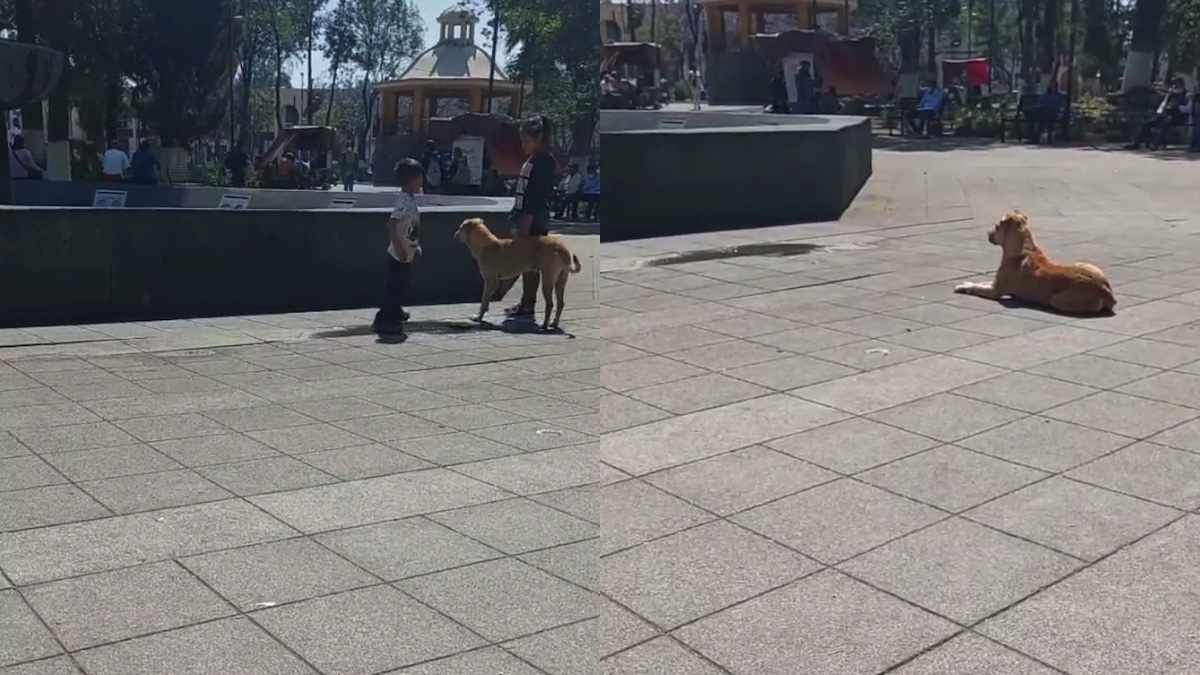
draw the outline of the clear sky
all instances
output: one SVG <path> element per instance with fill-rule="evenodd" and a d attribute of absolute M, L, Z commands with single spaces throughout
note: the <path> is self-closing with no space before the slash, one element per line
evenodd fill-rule
<path fill-rule="evenodd" d="M 439 34 L 435 18 L 444 10 L 457 4 L 456 0 L 414 0 L 425 23 L 425 48 L 431 47 L 437 42 Z M 313 65 L 314 80 L 320 83 L 328 81 L 327 73 L 330 65 L 323 55 L 319 53 L 314 54 Z M 301 85 L 306 74 L 307 70 L 303 55 L 291 65 L 290 71 L 293 84 L 297 86 Z M 501 66 L 506 62 L 507 56 L 503 44 L 501 44 L 497 60 Z M 490 48 L 490 43 L 487 38 L 483 38 L 477 33 L 477 42 L 486 48 Z M 477 31 L 490 20 L 491 16 L 485 13 L 481 18 L 481 26 L 477 27 Z"/>

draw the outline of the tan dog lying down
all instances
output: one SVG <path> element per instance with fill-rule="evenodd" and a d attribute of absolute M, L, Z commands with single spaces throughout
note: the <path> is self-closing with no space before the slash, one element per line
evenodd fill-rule
<path fill-rule="evenodd" d="M 552 236 L 506 239 L 497 238 L 480 218 L 464 220 L 454 235 L 455 240 L 466 245 L 477 262 L 484 282 L 484 288 L 480 308 L 474 321 L 482 321 L 489 308 L 490 301 L 502 279 L 516 278 L 529 271 L 539 271 L 541 276 L 540 283 L 544 299 L 545 309 L 542 330 L 557 328 L 563 311 L 565 290 L 569 276 L 581 271 L 582 267 L 578 257 L 572 254 L 560 239 Z M 552 302 L 552 293 L 558 302 Z M 552 307 L 555 314 L 551 322 Z"/>
<path fill-rule="evenodd" d="M 1102 270 L 1088 263 L 1061 264 L 1053 262 L 1037 245 L 1028 224 L 1028 217 L 1018 210 L 1005 216 L 988 234 L 988 243 L 1002 247 L 1002 258 L 992 283 L 961 283 L 955 287 L 954 291 L 995 300 L 1008 296 L 1027 303 L 1051 308 L 1066 314 L 1096 314 L 1112 312 L 1116 302 L 1111 285 Z"/>

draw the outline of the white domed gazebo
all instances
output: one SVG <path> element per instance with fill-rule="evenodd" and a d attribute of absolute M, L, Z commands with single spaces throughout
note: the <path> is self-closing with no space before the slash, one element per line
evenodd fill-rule
<path fill-rule="evenodd" d="M 443 11 L 437 18 L 441 30 L 438 43 L 417 56 L 399 76 L 375 85 L 380 98 L 380 135 L 411 134 L 424 130 L 429 119 L 439 116 L 440 102 L 455 99 L 459 107 L 455 112 L 487 112 L 489 79 L 492 75 L 492 61 L 488 53 L 475 43 L 477 16 L 467 8 L 456 6 Z M 502 68 L 497 65 L 494 74 L 492 111 L 517 116 L 521 108 L 523 92 L 522 86 L 509 80 Z"/>

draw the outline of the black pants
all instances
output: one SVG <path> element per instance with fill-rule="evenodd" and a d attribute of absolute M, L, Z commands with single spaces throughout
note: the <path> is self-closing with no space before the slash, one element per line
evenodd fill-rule
<path fill-rule="evenodd" d="M 386 279 L 380 308 L 376 315 L 374 322 L 375 326 L 393 326 L 402 322 L 404 315 L 404 309 L 403 305 L 408 287 L 410 263 L 403 263 L 388 255 Z"/>
<path fill-rule="evenodd" d="M 535 307 L 537 295 L 540 283 L 540 273 L 536 271 L 524 273 L 520 278 L 523 286 L 520 307 L 531 310 Z M 549 234 L 549 227 L 550 215 L 548 211 L 534 215 L 530 230 L 530 237 L 545 236 Z M 500 302 L 516 283 L 517 279 L 513 278 L 501 281 L 492 299 L 493 302 Z"/>
<path fill-rule="evenodd" d="M 583 198 L 586 205 L 586 210 L 585 217 L 589 220 L 598 220 L 600 216 L 600 194 L 585 194 Z"/>
<path fill-rule="evenodd" d="M 929 128 L 929 123 L 933 121 L 937 118 L 937 111 L 926 109 L 918 109 L 909 113 L 909 124 L 913 132 L 919 135 L 928 135 Z"/>
<path fill-rule="evenodd" d="M 231 173 L 231 186 L 237 188 L 244 188 L 246 184 L 246 173 L 243 171 L 235 171 Z"/>
<path fill-rule="evenodd" d="M 1134 141 L 1134 147 L 1150 143 L 1152 137 L 1156 137 L 1157 145 L 1162 146 L 1166 144 L 1169 127 L 1173 125 L 1182 125 L 1185 120 L 1181 113 L 1176 111 L 1157 115 L 1142 125 Z"/>
<path fill-rule="evenodd" d="M 1058 112 L 1055 110 L 1043 109 L 1037 109 L 1029 110 L 1026 114 L 1029 126 L 1028 129 L 1029 137 L 1034 143 L 1038 143 L 1043 132 L 1047 132 L 1047 142 L 1052 141 L 1052 131 L 1054 126 L 1058 119 Z"/>
<path fill-rule="evenodd" d="M 578 220 L 579 205 L 582 198 L 582 194 L 577 192 L 563 196 L 558 207 L 558 216 L 560 219 L 565 218 L 571 220 Z"/>

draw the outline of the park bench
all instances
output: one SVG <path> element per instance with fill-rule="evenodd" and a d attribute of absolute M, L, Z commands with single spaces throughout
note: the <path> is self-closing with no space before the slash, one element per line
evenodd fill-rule
<path fill-rule="evenodd" d="M 1026 140 L 1026 131 L 1041 134 L 1037 130 L 1032 128 L 1031 112 L 1037 109 L 1040 97 L 1038 94 L 1022 94 L 1019 99 L 1016 108 L 1003 114 L 1000 121 L 1000 142 L 1006 142 L 1008 129 L 1011 125 L 1017 141 Z M 1052 124 L 1046 126 L 1047 143 L 1052 143 L 1055 128 L 1061 124 L 1065 108 L 1059 111 Z M 1030 138 L 1036 142 L 1040 138 Z"/>

